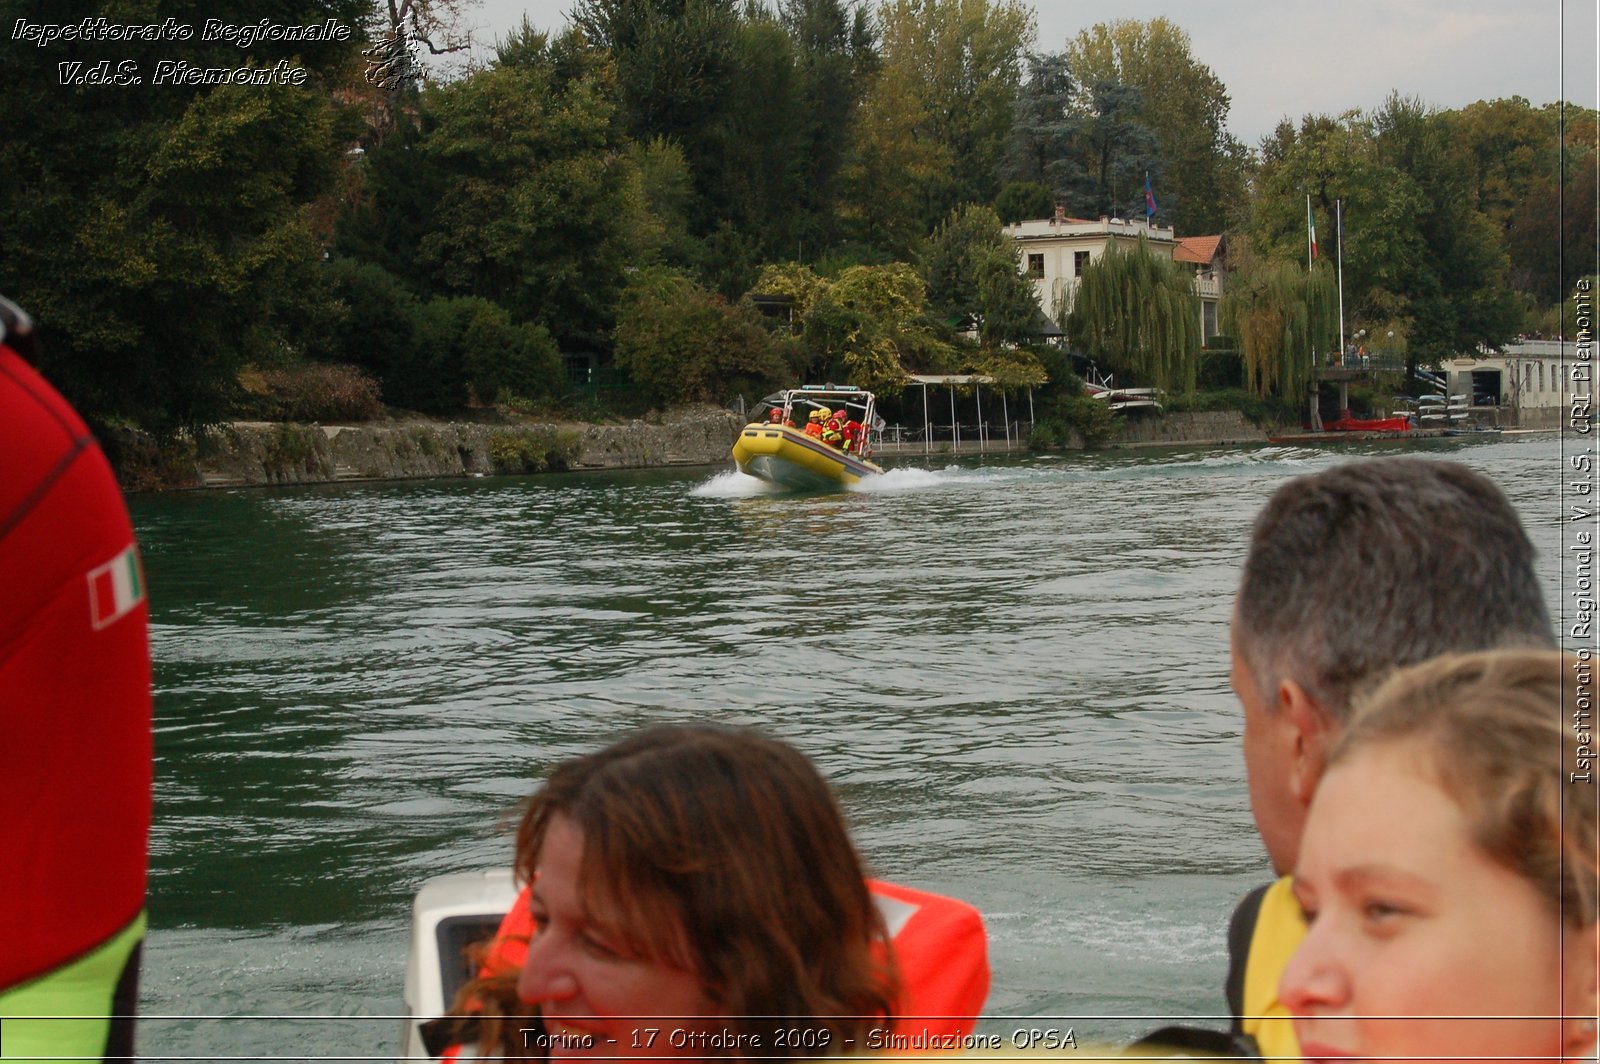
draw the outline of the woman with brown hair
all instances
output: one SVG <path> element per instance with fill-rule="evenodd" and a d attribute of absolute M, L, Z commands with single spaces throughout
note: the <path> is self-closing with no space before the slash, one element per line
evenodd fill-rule
<path fill-rule="evenodd" d="M 1293 1014 L 1303 1058 L 1564 1060 L 1594 1054 L 1600 933 L 1597 929 L 1597 809 L 1590 766 L 1593 662 L 1551 651 L 1503 651 L 1440 658 L 1396 673 L 1364 703 L 1331 758 L 1310 810 L 1295 872 L 1294 890 L 1311 927 L 1285 969 L 1278 995 Z"/>
<path fill-rule="evenodd" d="M 483 974 L 458 994 L 454 1012 L 470 1019 L 479 1055 L 526 1057 L 800 1057 L 850 1052 L 891 1014 L 898 987 L 883 919 L 875 907 L 840 811 L 827 785 L 799 751 L 750 731 L 715 727 L 655 727 L 557 767 L 527 804 L 516 834 L 516 866 L 532 926 L 523 949 L 514 939 L 515 910 L 488 953 Z"/>

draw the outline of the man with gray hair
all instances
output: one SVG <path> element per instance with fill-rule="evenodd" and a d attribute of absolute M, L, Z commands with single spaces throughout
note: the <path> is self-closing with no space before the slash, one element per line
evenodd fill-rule
<path fill-rule="evenodd" d="M 1324 757 L 1350 716 L 1353 701 L 1392 670 L 1448 653 L 1516 646 L 1555 647 L 1549 614 L 1533 568 L 1534 548 L 1509 501 L 1493 482 L 1459 463 L 1392 457 L 1349 463 L 1289 481 L 1276 491 L 1255 522 L 1231 625 L 1232 686 L 1244 710 L 1243 742 L 1252 813 L 1279 880 L 1248 895 L 1235 912 L 1229 934 L 1230 965 L 1227 992 L 1236 1032 L 1253 1037 L 1265 1058 L 1300 1057 L 1277 987 L 1285 964 L 1304 934 L 1304 923 L 1289 885 L 1310 803 L 1320 779 Z"/>

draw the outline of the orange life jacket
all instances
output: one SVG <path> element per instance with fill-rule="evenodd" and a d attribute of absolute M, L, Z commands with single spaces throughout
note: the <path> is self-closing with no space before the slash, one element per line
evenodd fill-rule
<path fill-rule="evenodd" d="M 972 1033 L 990 987 L 986 931 L 979 911 L 964 901 L 870 878 L 866 883 L 886 925 L 901 984 L 890 1029 L 892 1034 L 920 1038 L 939 1045 Z M 525 885 L 497 931 L 479 975 L 518 970 L 524 965 L 533 929 L 528 889 Z M 452 1046 L 441 1059 L 458 1060 L 460 1047 Z"/>

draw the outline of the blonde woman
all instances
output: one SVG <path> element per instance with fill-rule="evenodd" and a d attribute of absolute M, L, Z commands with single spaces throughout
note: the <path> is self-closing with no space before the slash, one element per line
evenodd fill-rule
<path fill-rule="evenodd" d="M 1294 891 L 1311 925 L 1285 971 L 1278 996 L 1291 1011 L 1304 1059 L 1387 1058 L 1568 1060 L 1594 1054 L 1600 941 L 1596 928 L 1597 837 L 1596 787 L 1580 759 L 1589 740 L 1593 665 L 1556 652 L 1506 651 L 1443 657 L 1397 673 L 1368 698 L 1333 753 L 1309 813 L 1295 874 Z"/>

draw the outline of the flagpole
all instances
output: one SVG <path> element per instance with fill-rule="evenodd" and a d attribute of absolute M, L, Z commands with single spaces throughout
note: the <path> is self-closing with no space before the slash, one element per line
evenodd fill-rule
<path fill-rule="evenodd" d="M 1313 266 L 1314 246 L 1314 231 L 1312 227 L 1311 198 L 1308 192 L 1306 196 L 1308 227 L 1307 232 L 1308 250 L 1307 254 L 1308 272 L 1312 270 Z"/>
<path fill-rule="evenodd" d="M 1337 268 L 1340 344 L 1341 359 L 1345 350 L 1345 321 L 1342 278 L 1342 199 L 1336 201 L 1336 256 Z"/>

